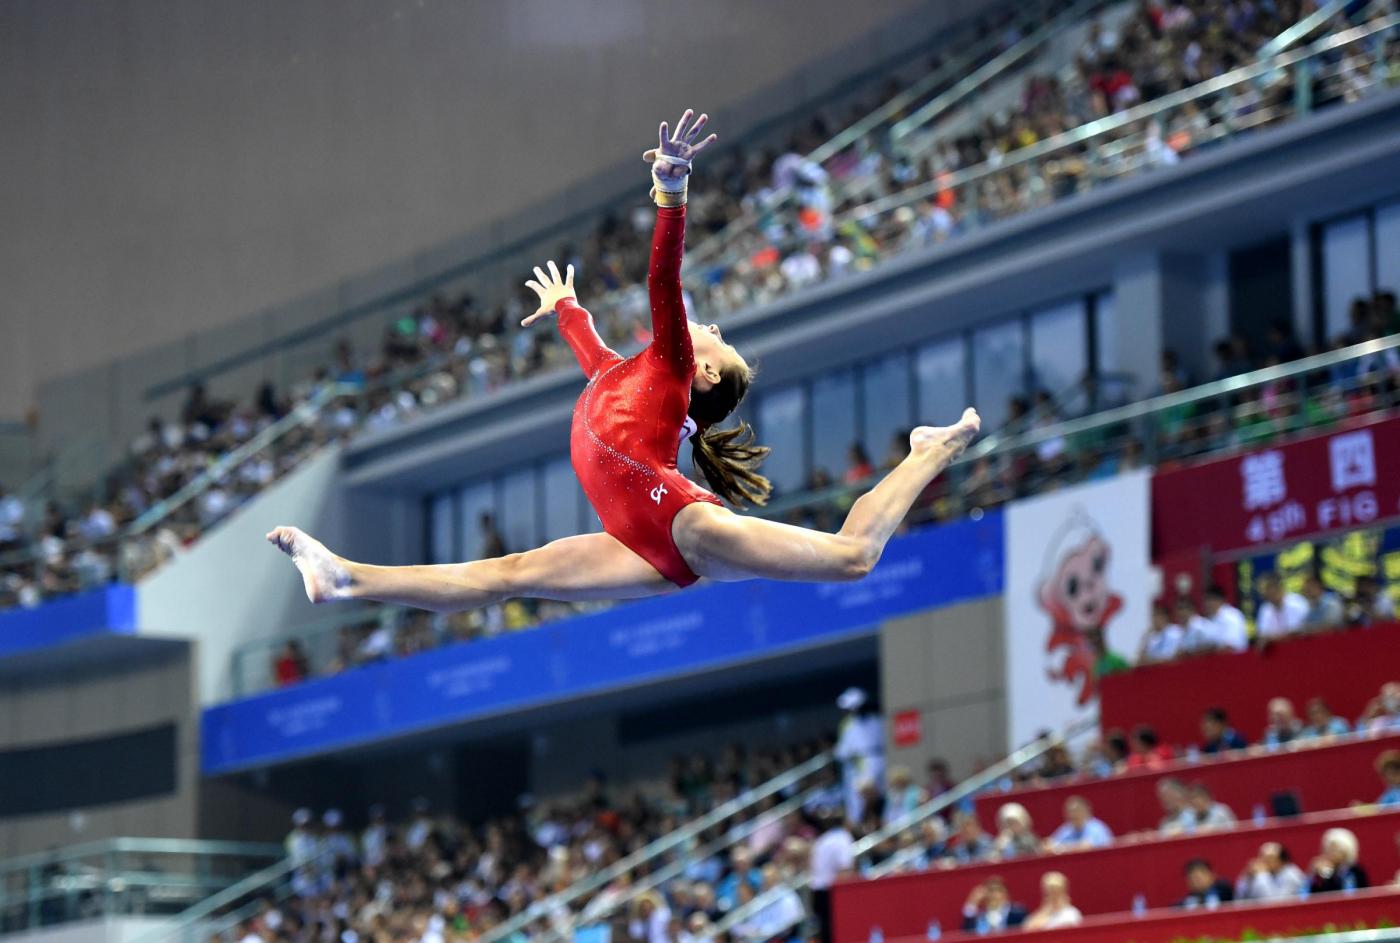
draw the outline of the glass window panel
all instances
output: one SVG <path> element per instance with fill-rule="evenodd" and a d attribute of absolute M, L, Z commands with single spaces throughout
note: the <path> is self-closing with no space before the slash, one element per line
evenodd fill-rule
<path fill-rule="evenodd" d="M 1376 289 L 1400 294 L 1400 201 L 1378 208 L 1375 221 L 1375 240 L 1377 269 L 1376 276 Z"/>
<path fill-rule="evenodd" d="M 1025 394 L 1025 333 L 1020 319 L 977 330 L 973 335 L 972 344 L 974 387 L 974 404 L 983 418 L 983 430 L 994 431 L 1004 425 L 1008 415 L 1008 402 L 1011 397 Z"/>
<path fill-rule="evenodd" d="M 1326 337 L 1329 342 L 1348 332 L 1350 325 L 1349 313 L 1352 301 L 1371 293 L 1368 224 L 1363 215 L 1328 224 L 1322 231 L 1323 279 L 1323 294 Z"/>
<path fill-rule="evenodd" d="M 1092 406 L 1097 409 L 1112 408 L 1132 401 L 1135 389 L 1145 388 L 1125 368 L 1125 342 L 1116 310 L 1115 297 L 1112 291 L 1105 291 L 1095 297 L 1094 311 L 1096 346 L 1095 350 L 1098 399 Z"/>
<path fill-rule="evenodd" d="M 501 532 L 509 552 L 517 552 L 534 548 L 539 545 L 538 511 L 536 497 L 536 473 L 534 468 L 525 468 L 504 476 L 501 480 Z"/>
<path fill-rule="evenodd" d="M 764 463 L 763 469 L 780 493 L 792 493 L 803 489 L 806 479 L 806 397 L 804 389 L 799 385 L 789 385 L 764 393 L 757 405 L 757 432 L 762 443 L 773 450 Z"/>
<path fill-rule="evenodd" d="M 543 538 L 546 542 L 579 533 L 580 521 L 579 503 L 582 498 L 582 493 L 567 455 L 546 463 L 543 472 L 543 501 L 544 507 Z"/>
<path fill-rule="evenodd" d="M 915 368 L 918 390 L 918 409 L 917 424 L 946 425 L 955 422 L 968 404 L 966 341 L 964 337 L 958 336 L 920 347 L 915 359 Z"/>
<path fill-rule="evenodd" d="M 1044 390 L 1056 397 L 1080 385 L 1087 368 L 1087 328 L 1084 299 L 1077 299 L 1032 312 L 1030 320 L 1032 384 L 1035 390 Z"/>
<path fill-rule="evenodd" d="M 496 517 L 499 526 L 499 519 L 496 514 L 495 484 L 488 480 L 478 482 L 466 487 L 459 493 L 460 521 L 462 529 L 461 556 L 462 560 L 472 560 L 482 558 L 484 546 L 481 524 L 484 514 Z"/>
<path fill-rule="evenodd" d="M 848 457 L 850 448 L 857 438 L 856 394 L 853 370 L 839 370 L 819 377 L 812 383 L 811 402 L 813 435 L 812 450 L 813 471 L 820 469 L 829 474 L 834 481 L 840 481 L 849 465 Z"/>
<path fill-rule="evenodd" d="M 912 425 L 910 411 L 911 407 L 909 357 L 908 352 L 902 351 L 867 364 L 862 371 L 862 437 L 869 456 L 876 467 L 881 467 L 890 453 L 893 441 L 897 438 L 907 441 L 907 432 Z"/>
<path fill-rule="evenodd" d="M 454 495 L 450 492 L 435 496 L 431 501 L 429 526 L 430 530 L 430 554 L 432 563 L 443 563 L 456 562 L 455 548 L 456 538 L 454 515 Z"/>

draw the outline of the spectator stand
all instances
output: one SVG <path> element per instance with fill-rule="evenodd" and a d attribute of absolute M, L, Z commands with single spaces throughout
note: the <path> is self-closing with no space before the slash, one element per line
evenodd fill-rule
<path fill-rule="evenodd" d="M 975 796 L 986 790 L 993 789 L 1018 770 L 1038 760 L 1051 750 L 1091 733 L 1097 726 L 1097 718 L 1091 718 L 1076 724 L 1062 733 L 1043 737 L 1021 748 L 874 832 L 856 841 L 852 849 L 858 862 L 876 850 L 900 841 L 902 836 L 912 836 L 923 824 L 956 808 L 970 804 Z M 724 916 L 711 930 L 715 938 L 734 931 L 736 927 L 778 903 L 786 892 L 805 892 L 810 886 L 812 875 L 808 869 L 778 888 L 764 892 Z M 835 913 L 839 914 L 839 897 L 833 900 Z M 871 869 L 867 872 L 872 878 L 880 876 L 878 871 Z"/>

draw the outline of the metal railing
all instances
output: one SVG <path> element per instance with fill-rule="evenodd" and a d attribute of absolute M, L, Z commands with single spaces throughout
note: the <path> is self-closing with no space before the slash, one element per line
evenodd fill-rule
<path fill-rule="evenodd" d="M 1001 760 L 856 842 L 853 849 L 858 862 L 888 841 L 919 827 L 934 816 L 960 805 L 985 791 L 998 789 L 1009 776 L 1055 747 L 1063 745 L 1097 728 L 1097 716 L 1079 721 L 1060 733 L 1048 735 L 1016 750 Z M 718 921 L 710 930 L 715 938 L 732 933 L 737 926 L 751 919 L 789 894 L 807 889 L 811 882 L 811 871 L 803 871 L 793 879 L 759 894 L 747 903 L 735 908 Z M 788 928 L 769 928 L 775 931 Z"/>
<path fill-rule="evenodd" d="M 798 787 L 802 782 L 830 767 L 835 761 L 830 752 L 824 752 L 745 792 L 592 875 L 532 904 L 520 913 L 485 932 L 476 943 L 495 943 L 523 930 L 535 921 L 548 918 L 580 899 L 601 889 L 618 878 L 656 862 L 727 820 L 746 812 L 768 798 Z M 686 858 L 682 857 L 664 866 L 613 903 L 609 912 L 678 873 L 685 867 Z M 783 810 L 779 816 L 788 814 L 812 793 L 808 788 L 795 797 L 790 797 L 751 821 L 731 828 L 725 835 L 741 834 L 745 837 L 761 826 L 755 823 L 768 824 L 779 808 Z M 716 842 L 712 841 L 698 850 L 686 849 L 688 855 L 713 853 Z M 668 876 L 658 879 L 660 873 Z"/>
<path fill-rule="evenodd" d="M 241 882 L 285 854 L 279 844 L 163 839 L 120 838 L 87 843 L 12 859 L 0 864 L 0 932 L 18 932 L 95 916 L 141 915 L 158 916 L 175 913 Z"/>

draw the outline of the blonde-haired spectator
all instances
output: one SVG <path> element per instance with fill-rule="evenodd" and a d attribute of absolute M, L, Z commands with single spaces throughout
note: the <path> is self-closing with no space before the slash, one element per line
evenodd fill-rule
<path fill-rule="evenodd" d="M 1318 893 L 1365 888 L 1369 886 L 1368 876 L 1358 861 L 1359 855 L 1359 843 L 1354 833 L 1345 828 L 1335 827 L 1324 832 L 1321 842 L 1321 853 L 1313 859 L 1310 869 L 1310 888 L 1313 893 Z"/>
<path fill-rule="evenodd" d="M 903 766 L 894 766 L 888 770 L 888 792 L 884 806 L 883 819 L 886 825 L 896 821 L 912 812 L 926 801 L 926 795 L 922 788 L 913 782 L 912 775 L 908 768 Z"/>
<path fill-rule="evenodd" d="M 1041 904 L 1025 921 L 1024 928 L 1028 930 L 1045 930 L 1076 926 L 1083 921 L 1082 913 L 1072 904 L 1069 893 L 1068 880 L 1063 873 L 1056 871 L 1045 873 L 1041 880 Z"/>
<path fill-rule="evenodd" d="M 1034 833 L 1032 820 L 1027 810 L 1019 803 L 1009 802 L 1002 805 L 997 811 L 996 818 L 998 832 L 995 841 L 994 848 L 996 855 L 1002 859 L 1008 859 L 1037 854 L 1042 850 L 1042 840 Z"/>

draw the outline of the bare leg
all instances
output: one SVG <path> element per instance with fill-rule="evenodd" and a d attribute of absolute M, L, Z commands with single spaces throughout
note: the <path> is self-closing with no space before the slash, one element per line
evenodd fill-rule
<path fill-rule="evenodd" d="M 727 581 L 761 578 L 802 581 L 827 581 L 857 579 L 867 574 L 879 559 L 885 545 L 922 490 L 960 454 L 981 427 L 976 411 L 968 408 L 957 425 L 943 428 L 921 427 L 911 434 L 911 454 L 853 505 L 839 533 L 831 534 L 735 514 L 713 505 L 698 503 L 683 508 L 673 524 L 673 534 L 682 555 L 697 575 Z"/>
<path fill-rule="evenodd" d="M 346 599 L 365 599 L 445 612 L 479 608 L 519 596 L 570 601 L 627 599 L 661 595 L 677 589 L 645 561 L 608 534 L 588 534 L 565 538 L 527 552 L 458 564 L 388 567 L 357 563 L 337 556 L 309 535 L 293 527 L 277 527 L 266 538 L 290 556 L 302 574 L 308 598 L 314 603 Z"/>

